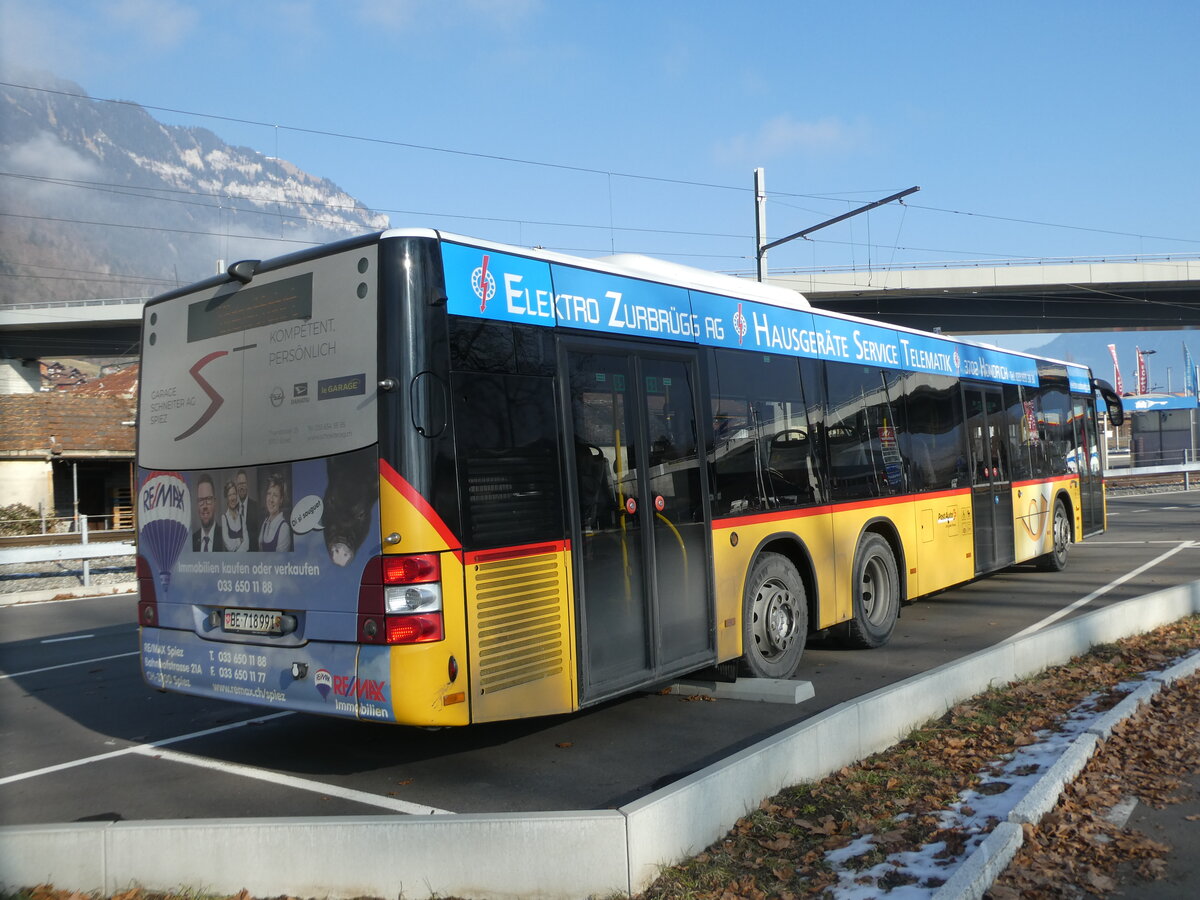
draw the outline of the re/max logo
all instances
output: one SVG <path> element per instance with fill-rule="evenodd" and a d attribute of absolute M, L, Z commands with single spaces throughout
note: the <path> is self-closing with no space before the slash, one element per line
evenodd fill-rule
<path fill-rule="evenodd" d="M 142 493 L 143 509 L 148 511 L 164 505 L 183 510 L 185 491 L 181 485 L 157 483 L 148 487 Z"/>
<path fill-rule="evenodd" d="M 333 676 L 333 691 L 336 695 L 348 697 L 353 696 L 361 699 L 386 702 L 385 692 L 386 682 L 370 679 L 360 679 L 354 676 Z"/>

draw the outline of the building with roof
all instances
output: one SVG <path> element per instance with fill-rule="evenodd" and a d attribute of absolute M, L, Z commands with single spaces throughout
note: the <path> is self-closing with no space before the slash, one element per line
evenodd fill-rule
<path fill-rule="evenodd" d="M 136 366 L 133 372 L 115 373 L 112 386 L 95 381 L 66 392 L 57 391 L 0 395 L 0 505 L 22 503 L 50 517 L 73 517 L 77 512 L 104 521 L 103 527 L 132 527 L 136 401 Z"/>
<path fill-rule="evenodd" d="M 1128 395 L 1123 398 L 1125 409 L 1131 424 L 1131 437 L 1130 442 L 1133 467 L 1182 464 L 1200 461 L 1200 401 L 1196 396 L 1188 395 L 1150 393 Z"/>

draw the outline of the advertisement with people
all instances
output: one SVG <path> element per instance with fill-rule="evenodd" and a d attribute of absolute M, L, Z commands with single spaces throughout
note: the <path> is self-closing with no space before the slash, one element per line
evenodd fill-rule
<path fill-rule="evenodd" d="M 157 603 L 157 628 L 143 628 L 144 672 L 149 683 L 178 690 L 324 712 L 384 720 L 392 718 L 386 648 L 363 647 L 360 659 L 357 644 L 359 586 L 366 563 L 379 548 L 378 461 L 374 447 L 338 456 L 255 467 L 215 468 L 181 472 L 139 471 L 139 551 L 151 569 Z"/>

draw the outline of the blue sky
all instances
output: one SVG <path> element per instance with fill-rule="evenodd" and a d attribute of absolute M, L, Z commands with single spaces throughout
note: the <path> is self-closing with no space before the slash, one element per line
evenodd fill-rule
<path fill-rule="evenodd" d="M 139 101 L 163 122 L 208 127 L 222 137 L 329 178 L 397 225 L 432 225 L 482 237 L 579 253 L 642 252 L 719 271 L 754 269 L 753 168 L 766 169 L 769 238 L 777 238 L 915 184 L 923 188 L 903 206 L 894 204 L 771 252 L 771 268 L 923 264 L 964 260 L 1200 253 L 1200 116 L 1196 115 L 1200 5 L 1191 0 L 969 3 L 627 0 L 79 0 L 0 0 L 0 60 L 42 68 L 79 83 L 91 96 Z M 163 108 L 264 123 L 253 125 L 167 111 Z"/>

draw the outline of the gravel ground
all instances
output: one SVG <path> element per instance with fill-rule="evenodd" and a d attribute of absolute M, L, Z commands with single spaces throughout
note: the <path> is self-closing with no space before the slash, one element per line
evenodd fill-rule
<path fill-rule="evenodd" d="M 66 560 L 58 562 L 0 565 L 0 595 L 31 591 L 60 590 L 78 593 L 83 587 L 83 560 Z M 90 579 L 92 587 L 103 587 L 133 581 L 135 577 L 134 556 L 130 555 L 97 558 L 90 561 Z"/>
<path fill-rule="evenodd" d="M 1181 477 L 1178 482 L 1149 485 L 1143 485 L 1123 487 L 1118 479 L 1108 483 L 1108 494 L 1125 496 L 1132 495 L 1180 492 L 1185 490 L 1184 482 Z M 1200 477 L 1192 478 L 1192 491 L 1196 491 Z"/>

